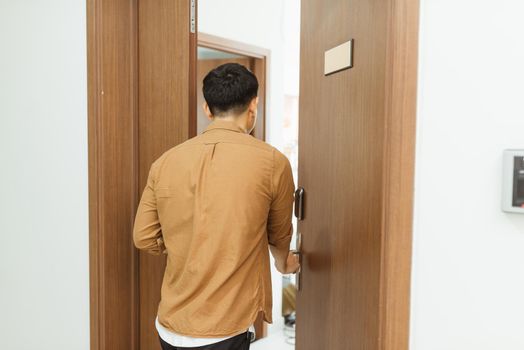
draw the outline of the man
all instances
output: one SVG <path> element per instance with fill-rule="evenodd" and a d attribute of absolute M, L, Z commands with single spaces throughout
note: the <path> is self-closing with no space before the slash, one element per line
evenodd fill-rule
<path fill-rule="evenodd" d="M 259 312 L 263 312 L 265 321 L 272 323 L 272 297 L 268 245 L 274 258 L 277 270 L 285 274 L 296 272 L 299 267 L 298 259 L 289 251 L 292 229 L 291 221 L 294 189 L 293 177 L 288 159 L 277 149 L 249 135 L 256 123 L 258 98 L 258 81 L 251 72 L 239 64 L 225 64 L 209 72 L 203 82 L 204 110 L 211 123 L 203 133 L 167 151 L 152 164 L 144 191 L 137 212 L 133 234 L 136 247 L 154 254 L 167 253 L 167 263 L 163 281 L 156 325 L 163 349 L 197 348 L 202 349 L 249 349 L 251 334 L 248 330 L 253 324 Z"/>

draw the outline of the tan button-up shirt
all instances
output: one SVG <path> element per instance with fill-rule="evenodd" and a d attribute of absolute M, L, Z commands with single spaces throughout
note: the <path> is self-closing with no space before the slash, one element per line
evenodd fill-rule
<path fill-rule="evenodd" d="M 255 320 L 259 311 L 264 312 L 266 322 L 272 322 L 272 294 L 268 244 L 287 253 L 292 233 L 292 212 L 294 184 L 289 160 L 275 148 L 245 133 L 232 122 L 216 118 L 203 133 L 167 151 L 152 164 L 136 216 L 133 236 L 136 247 L 154 254 L 167 253 L 167 262 L 161 292 L 161 299 L 158 310 L 158 320 L 167 329 L 179 334 L 197 337 L 217 337 L 234 335 L 246 330 Z"/>

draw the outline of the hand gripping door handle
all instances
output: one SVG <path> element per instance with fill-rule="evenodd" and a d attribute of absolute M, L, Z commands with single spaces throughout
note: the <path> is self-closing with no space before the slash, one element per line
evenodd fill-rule
<path fill-rule="evenodd" d="M 294 210 L 296 218 L 300 221 L 304 219 L 304 197 L 305 191 L 303 187 L 298 187 L 295 193 L 295 206 Z M 300 291 L 302 282 L 301 284 L 302 272 L 301 274 L 302 266 L 302 234 L 297 231 L 297 240 L 296 249 L 292 252 L 297 255 L 299 260 L 300 266 L 299 270 L 296 273 L 296 278 L 297 290 Z"/>
<path fill-rule="evenodd" d="M 301 274 L 302 268 L 302 255 L 301 251 L 302 247 L 302 234 L 298 232 L 297 233 L 297 246 L 296 244 L 297 249 L 293 250 L 293 254 L 297 255 L 298 257 L 299 262 L 300 266 L 297 272 L 296 273 L 296 286 L 298 291 L 302 290 L 301 289 L 301 282 L 302 272 Z"/>

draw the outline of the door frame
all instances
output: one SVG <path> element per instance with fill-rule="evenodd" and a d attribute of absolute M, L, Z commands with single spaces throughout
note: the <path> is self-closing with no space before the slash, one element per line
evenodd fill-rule
<path fill-rule="evenodd" d="M 386 122 L 383 154 L 384 164 L 382 216 L 383 215 L 381 264 L 381 276 L 379 322 L 379 350 L 409 350 L 411 276 L 412 260 L 412 244 L 414 197 L 416 138 L 419 26 L 419 0 L 391 0 L 388 11 L 386 61 L 385 114 Z"/>
<path fill-rule="evenodd" d="M 139 350 L 141 342 L 140 301 L 140 268 L 142 260 L 132 241 L 132 231 L 136 209 L 150 164 L 145 164 L 164 150 L 187 139 L 196 132 L 196 111 L 193 107 L 196 100 L 196 65 L 190 62 L 196 62 L 196 33 L 190 30 L 190 7 L 192 3 L 197 7 L 197 1 L 143 0 L 86 0 L 88 134 L 89 200 L 89 268 L 90 302 L 90 350 Z M 140 36 L 155 37 L 167 42 L 165 52 L 173 52 L 180 43 L 157 33 L 168 33 L 173 36 L 176 31 L 182 35 L 189 50 L 189 62 L 183 71 L 187 76 L 187 87 L 181 87 L 177 94 L 162 96 L 171 107 L 178 98 L 188 111 L 182 115 L 156 113 L 157 104 L 150 102 L 149 89 L 139 87 L 145 82 L 138 79 L 142 69 L 156 78 L 169 80 L 180 67 L 172 65 L 165 60 L 157 64 L 155 55 L 141 55 Z M 142 107 L 149 122 L 146 128 L 140 121 L 139 111 Z M 148 138 L 146 134 L 152 130 L 161 134 L 157 139 Z M 140 27 L 139 23 L 152 24 Z M 147 5 L 147 10 L 139 13 Z"/>
<path fill-rule="evenodd" d="M 234 54 L 264 59 L 268 58 L 270 55 L 270 50 L 257 46 L 233 40 L 199 31 L 197 41 L 199 46 L 201 46 L 218 50 L 228 52 Z"/>

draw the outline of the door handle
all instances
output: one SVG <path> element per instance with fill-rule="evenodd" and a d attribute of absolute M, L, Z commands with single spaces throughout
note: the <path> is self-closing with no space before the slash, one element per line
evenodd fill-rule
<path fill-rule="evenodd" d="M 297 291 L 301 290 L 302 264 L 302 235 L 300 232 L 297 232 L 297 240 L 296 249 L 291 252 L 299 257 L 298 258 L 300 266 L 297 272 L 296 273 L 296 283 Z"/>
<path fill-rule="evenodd" d="M 299 187 L 295 192 L 294 198 L 295 202 L 295 204 L 294 213 L 298 221 L 299 220 L 303 220 L 304 218 L 304 197 L 305 191 L 303 187 Z"/>
<path fill-rule="evenodd" d="M 304 220 L 304 199 L 305 191 L 303 187 L 298 187 L 295 193 L 295 204 L 294 213 L 298 221 Z M 299 259 L 300 266 L 296 274 L 296 283 L 297 291 L 301 291 L 302 267 L 302 234 L 297 231 L 297 239 L 296 250 L 293 251 L 294 254 L 298 256 L 298 261 Z"/>
<path fill-rule="evenodd" d="M 299 187 L 295 192 L 295 215 L 298 220 L 304 220 L 304 196 L 305 192 L 304 187 Z M 293 254 L 298 255 L 298 262 L 301 264 L 296 273 L 297 279 L 297 290 L 300 291 L 302 283 L 302 234 L 297 230 L 297 249 L 293 250 Z"/>

